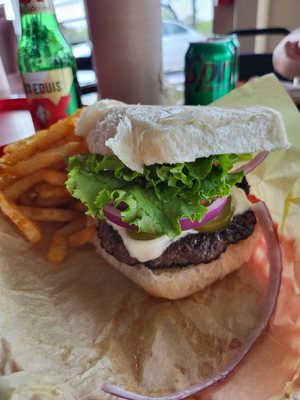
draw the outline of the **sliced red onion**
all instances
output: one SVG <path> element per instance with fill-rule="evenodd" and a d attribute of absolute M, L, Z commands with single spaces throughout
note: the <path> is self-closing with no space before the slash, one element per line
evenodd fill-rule
<path fill-rule="evenodd" d="M 138 228 L 136 225 L 127 223 L 121 219 L 121 215 L 120 211 L 111 204 L 106 204 L 104 207 L 104 213 L 106 218 L 115 224 L 130 230 L 138 230 Z"/>
<path fill-rule="evenodd" d="M 136 393 L 128 391 L 116 385 L 109 383 L 105 383 L 102 388 L 103 391 L 121 398 L 133 400 L 181 400 L 200 392 L 216 383 L 220 382 L 226 378 L 238 365 L 261 335 L 266 329 L 274 311 L 278 296 L 280 287 L 282 266 L 281 253 L 277 236 L 275 232 L 270 214 L 264 202 L 259 202 L 253 205 L 253 209 L 260 224 L 267 246 L 268 257 L 270 264 L 268 290 L 267 289 L 266 300 L 259 321 L 257 325 L 250 335 L 247 341 L 241 346 L 240 350 L 225 368 L 211 377 L 198 384 L 184 390 L 180 391 L 164 396 L 156 397 L 140 395 Z"/>
<path fill-rule="evenodd" d="M 263 152 L 259 152 L 252 160 L 233 171 L 231 171 L 231 173 L 235 173 L 242 172 L 243 171 L 245 175 L 252 171 L 253 170 L 265 160 L 269 153 L 268 151 L 261 151 Z"/>
<path fill-rule="evenodd" d="M 182 218 L 180 221 L 182 231 L 196 228 L 203 225 L 207 223 L 211 220 L 219 215 L 222 211 L 227 203 L 228 197 L 219 198 L 214 201 L 208 208 L 208 210 L 201 221 L 196 220 L 192 222 L 189 218 Z M 107 219 L 116 224 L 127 229 L 132 230 L 138 230 L 137 226 L 133 224 L 130 224 L 122 220 L 120 211 L 111 204 L 106 204 L 104 207 L 104 213 Z"/>
<path fill-rule="evenodd" d="M 181 218 L 180 223 L 182 231 L 190 229 L 193 229 L 203 225 L 207 223 L 211 220 L 219 215 L 223 210 L 227 202 L 228 198 L 229 197 L 225 197 L 223 198 L 219 198 L 214 201 L 208 208 L 208 210 L 201 221 L 197 220 L 196 220 L 192 222 L 190 219 L 186 218 Z"/>

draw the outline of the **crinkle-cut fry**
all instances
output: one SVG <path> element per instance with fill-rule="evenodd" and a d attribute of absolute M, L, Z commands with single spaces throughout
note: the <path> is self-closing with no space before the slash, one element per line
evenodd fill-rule
<path fill-rule="evenodd" d="M 72 203 L 73 202 L 73 198 L 69 195 L 69 196 L 60 197 L 56 197 L 42 198 L 36 197 L 33 201 L 31 205 L 33 206 L 40 207 L 57 207 L 67 205 Z"/>
<path fill-rule="evenodd" d="M 53 263 L 59 263 L 63 261 L 67 256 L 68 250 L 67 237 L 73 233 L 78 231 L 84 228 L 86 224 L 86 216 L 82 216 L 66 225 L 55 232 L 54 233 L 50 241 L 50 244 L 46 256 L 48 260 Z"/>
<path fill-rule="evenodd" d="M 61 186 L 65 186 L 65 183 L 67 179 L 67 173 L 62 171 L 59 171 L 51 169 L 46 169 L 41 171 L 42 176 L 44 181 L 53 185 Z"/>
<path fill-rule="evenodd" d="M 78 247 L 83 245 L 89 242 L 95 234 L 96 232 L 96 226 L 97 225 L 93 224 L 79 231 L 72 234 L 68 237 L 68 244 L 72 247 Z"/>
<path fill-rule="evenodd" d="M 34 174 L 23 177 L 14 182 L 9 186 L 3 190 L 4 193 L 6 197 L 10 200 L 14 201 L 18 199 L 23 193 L 28 191 L 30 189 L 35 185 L 43 180 L 43 178 L 42 171 L 38 171 L 34 173 Z"/>
<path fill-rule="evenodd" d="M 62 186 L 58 186 L 47 183 L 40 183 L 35 186 L 34 190 L 37 194 L 39 198 L 60 197 L 64 197 L 70 195 L 66 187 Z"/>
<path fill-rule="evenodd" d="M 33 220 L 38 221 L 42 221 L 46 222 L 50 221 L 59 222 L 66 222 L 74 220 L 80 216 L 79 212 L 73 210 L 54 208 L 55 207 L 43 208 L 23 206 L 18 206 L 21 211 L 26 215 Z"/>
<path fill-rule="evenodd" d="M 37 225 L 25 215 L 23 213 L 15 204 L 7 199 L 2 191 L 0 191 L 0 207 L 3 213 L 12 221 L 28 240 L 32 244 L 39 242 L 42 238 L 42 233 L 38 225 Z"/>
<path fill-rule="evenodd" d="M 40 152 L 54 145 L 61 139 L 66 136 L 71 136 L 72 138 L 76 138 L 75 141 L 79 141 L 80 137 L 74 135 L 75 120 L 73 116 L 68 118 L 60 120 L 51 126 L 46 130 L 39 131 L 35 134 L 27 138 L 8 145 L 4 149 L 4 156 L 2 157 L 2 161 L 8 164 L 15 164 L 20 161 L 24 160 L 35 153 Z"/>
<path fill-rule="evenodd" d="M 37 170 L 47 168 L 60 162 L 64 160 L 67 156 L 84 152 L 86 151 L 86 147 L 80 142 L 69 142 L 59 147 L 53 148 L 48 149 L 37 153 L 28 158 L 17 163 L 17 164 L 8 166 L 4 165 L 0 165 L 0 173 L 17 176 L 19 177 L 29 175 L 37 171 Z"/>

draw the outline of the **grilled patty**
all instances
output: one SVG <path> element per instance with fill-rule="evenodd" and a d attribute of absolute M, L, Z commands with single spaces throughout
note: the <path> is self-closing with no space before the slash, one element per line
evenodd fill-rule
<path fill-rule="evenodd" d="M 249 237 L 254 230 L 256 222 L 256 217 L 252 211 L 248 210 L 242 214 L 234 216 L 227 227 L 219 231 L 211 233 L 205 233 L 189 234 L 174 242 L 165 250 L 161 256 L 147 262 L 144 265 L 151 269 L 176 268 L 181 268 L 202 263 L 208 263 L 219 258 L 229 244 L 234 244 Z M 108 224 L 104 221 L 99 221 L 98 226 L 98 235 L 101 245 L 105 251 L 113 256 L 118 260 L 129 265 L 133 266 L 139 263 L 137 259 L 130 256 L 119 234 Z"/>

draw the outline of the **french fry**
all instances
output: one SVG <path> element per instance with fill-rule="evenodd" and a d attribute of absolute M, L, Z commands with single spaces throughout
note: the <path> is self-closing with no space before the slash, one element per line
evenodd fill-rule
<path fill-rule="evenodd" d="M 51 126 L 48 130 L 44 130 L 40 131 L 26 139 L 21 140 L 5 147 L 4 152 L 3 161 L 8 164 L 15 164 L 20 161 L 24 160 L 30 156 L 37 153 L 42 151 L 50 147 L 54 144 L 59 140 L 65 136 L 73 133 L 73 128 L 68 119 L 63 119 Z"/>
<path fill-rule="evenodd" d="M 73 201 L 73 199 L 69 196 L 65 196 L 63 197 L 56 197 L 42 198 L 36 197 L 33 201 L 31 205 L 38 207 L 57 207 L 67 205 L 72 203 Z"/>
<path fill-rule="evenodd" d="M 53 185 L 61 186 L 65 186 L 65 183 L 67 179 L 67 174 L 66 172 L 49 169 L 44 169 L 46 170 L 41 171 L 42 175 L 44 181 Z"/>
<path fill-rule="evenodd" d="M 4 193 L 6 197 L 10 200 L 14 201 L 19 198 L 22 194 L 30 189 L 39 182 L 43 181 L 43 175 L 42 177 L 41 171 L 38 171 L 33 174 L 28 176 L 23 177 L 19 179 L 3 190 Z"/>
<path fill-rule="evenodd" d="M 67 256 L 68 248 L 67 241 L 66 237 L 58 232 L 55 232 L 51 239 L 49 248 L 46 255 L 47 260 L 51 262 L 52 263 L 61 263 Z"/>
<path fill-rule="evenodd" d="M 71 203 L 69 207 L 70 208 L 74 210 L 75 210 L 79 211 L 83 213 L 87 211 L 87 207 L 82 203 L 80 201 L 76 201 L 72 203 Z"/>
<path fill-rule="evenodd" d="M 21 161 L 14 165 L 0 165 L 0 172 L 8 175 L 12 175 L 20 177 L 32 174 L 40 169 L 46 168 L 62 161 L 68 156 L 74 154 L 83 152 L 86 150 L 84 146 L 81 142 L 70 142 L 58 147 L 49 149 L 36 153 L 31 157 Z"/>
<path fill-rule="evenodd" d="M 56 165 L 52 165 L 51 168 L 53 170 L 60 170 L 65 172 L 66 170 L 66 160 L 64 160 L 60 162 L 55 164 Z"/>
<path fill-rule="evenodd" d="M 49 261 L 55 263 L 59 263 L 63 261 L 67 256 L 68 246 L 67 241 L 67 237 L 73 233 L 78 231 L 84 228 L 86 224 L 86 217 L 83 216 L 76 219 L 55 232 L 52 237 L 50 243 L 46 256 Z"/>
<path fill-rule="evenodd" d="M 86 226 L 86 222 L 87 220 L 86 216 L 81 216 L 79 217 L 73 221 L 59 229 L 60 230 L 56 231 L 65 236 L 68 236 L 75 232 L 76 232 L 82 229 Z"/>
<path fill-rule="evenodd" d="M 72 234 L 68 237 L 68 244 L 72 247 L 78 247 L 83 245 L 89 242 L 95 234 L 96 232 L 96 225 L 93 224 L 79 231 Z"/>
<path fill-rule="evenodd" d="M 0 209 L 18 228 L 31 244 L 42 241 L 43 235 L 37 221 L 49 223 L 54 222 L 65 222 L 66 224 L 52 235 L 46 257 L 51 261 L 57 263 L 62 261 L 66 258 L 69 246 L 68 237 L 75 234 L 71 242 L 75 247 L 87 242 L 92 234 L 92 228 L 86 228 L 86 218 L 83 214 L 85 208 L 72 198 L 65 187 L 65 183 L 67 179 L 66 164 L 66 158 L 71 155 L 79 154 L 88 151 L 84 138 L 75 135 L 75 125 L 82 111 L 82 108 L 72 116 L 56 123 L 46 130 L 38 132 L 33 136 L 6 146 L 4 150 L 4 154 L 0 160 Z"/>
<path fill-rule="evenodd" d="M 36 134 L 28 138 L 22 139 L 18 141 L 12 143 L 5 146 L 4 150 L 4 155 L 1 159 L 7 164 L 10 160 L 10 155 L 14 154 L 13 159 L 17 161 L 26 157 L 34 152 L 39 150 L 43 146 L 38 146 L 39 143 L 44 141 L 47 135 L 48 130 L 43 130 L 36 132 Z M 27 152 L 27 155 L 25 149 L 28 149 Z M 32 148 L 32 151 L 28 150 Z"/>
<path fill-rule="evenodd" d="M 37 184 L 34 189 L 34 190 L 37 194 L 39 198 L 44 199 L 42 198 L 58 197 L 62 197 L 69 196 L 69 192 L 67 191 L 66 187 L 62 186 L 58 186 L 52 185 L 48 183 L 40 183 L 42 184 Z"/>
<path fill-rule="evenodd" d="M 4 175 L 0 175 L 0 190 L 2 190 L 6 188 L 14 182 L 17 178 L 15 176 L 11 175 L 6 175 L 2 174 Z"/>
<path fill-rule="evenodd" d="M 42 234 L 40 228 L 32 221 L 25 215 L 23 213 L 15 204 L 7 199 L 3 192 L 0 191 L 0 207 L 3 213 L 12 221 L 28 240 L 31 243 L 35 243 L 39 242 L 42 238 Z"/>
<path fill-rule="evenodd" d="M 18 206 L 18 207 L 25 215 L 33 220 L 38 221 L 42 221 L 47 222 L 51 221 L 58 222 L 66 222 L 74 220 L 80 216 L 79 212 L 72 210 L 53 208 L 40 208 L 36 207 Z"/>
<path fill-rule="evenodd" d="M 18 204 L 25 206 L 32 206 L 35 198 L 36 198 L 36 193 L 32 191 L 29 191 L 22 193 L 18 200 Z"/>

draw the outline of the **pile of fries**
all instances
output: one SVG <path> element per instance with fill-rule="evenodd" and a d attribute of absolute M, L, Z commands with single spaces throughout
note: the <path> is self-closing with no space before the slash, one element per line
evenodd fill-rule
<path fill-rule="evenodd" d="M 42 222 L 47 222 L 53 226 L 54 230 L 49 241 L 46 257 L 50 262 L 60 263 L 67 257 L 69 248 L 81 246 L 89 241 L 95 233 L 95 225 L 87 225 L 87 218 L 84 214 L 85 208 L 81 203 L 72 198 L 65 187 L 65 182 L 67 178 L 66 163 L 66 158 L 71 155 L 83 153 L 88 150 L 83 138 L 75 135 L 75 125 L 80 115 L 81 109 L 75 115 L 60 121 L 53 125 L 49 129 L 38 132 L 32 136 L 9 145 L 4 148 L 4 154 L 0 160 L 0 209 L 18 228 L 31 244 L 40 243 L 45 237 L 42 226 Z"/>

